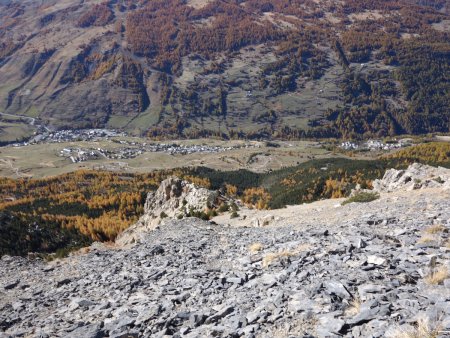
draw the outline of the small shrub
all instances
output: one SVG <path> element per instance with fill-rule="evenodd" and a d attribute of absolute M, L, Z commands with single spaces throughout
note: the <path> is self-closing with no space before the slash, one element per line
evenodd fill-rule
<path fill-rule="evenodd" d="M 163 219 L 168 217 L 168 216 L 164 211 L 160 213 L 160 218 Z"/>
<path fill-rule="evenodd" d="M 438 178 L 434 178 L 434 182 L 435 181 L 440 184 L 442 184 L 446 182 L 440 177 L 436 177 Z"/>
<path fill-rule="evenodd" d="M 351 203 L 367 203 L 376 200 L 380 198 L 380 194 L 373 192 L 361 192 L 349 198 L 341 204 L 344 205 Z"/>
<path fill-rule="evenodd" d="M 230 206 L 226 203 L 222 203 L 224 204 L 221 204 L 218 210 L 218 211 L 222 213 L 226 212 L 230 210 Z"/>
<path fill-rule="evenodd" d="M 217 212 L 215 210 L 211 209 L 206 212 L 202 211 L 197 211 L 192 208 L 190 208 L 189 213 L 186 214 L 186 217 L 193 217 L 198 218 L 204 220 L 209 220 L 213 217 L 217 216 Z"/>
<path fill-rule="evenodd" d="M 266 147 L 276 148 L 280 148 L 281 146 L 279 144 L 272 142 L 266 142 Z"/>
<path fill-rule="evenodd" d="M 218 215 L 217 211 L 215 209 L 211 209 L 209 210 L 208 210 L 207 214 L 209 218 L 208 219 L 215 217 Z"/>
<path fill-rule="evenodd" d="M 239 216 L 239 215 L 235 210 L 230 216 L 231 219 L 236 218 L 240 217 Z"/>
<path fill-rule="evenodd" d="M 230 208 L 231 206 L 231 210 L 234 211 L 232 212 L 239 211 L 239 208 L 235 202 L 232 202 Z"/>

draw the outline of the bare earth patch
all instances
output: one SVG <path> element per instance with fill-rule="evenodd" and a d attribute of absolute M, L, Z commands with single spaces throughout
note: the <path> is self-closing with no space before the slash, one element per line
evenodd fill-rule
<path fill-rule="evenodd" d="M 382 18 L 386 16 L 387 15 L 380 13 L 382 12 L 378 10 L 375 10 L 371 11 L 366 11 L 358 13 L 354 13 L 349 15 L 349 19 L 353 22 L 358 21 L 363 21 L 371 19 L 373 20 L 377 20 Z"/>
<path fill-rule="evenodd" d="M 212 2 L 212 0 L 188 0 L 187 4 L 192 7 L 197 8 L 201 8 L 205 7 L 208 3 Z"/>
<path fill-rule="evenodd" d="M 444 20 L 440 22 L 432 24 L 432 27 L 436 30 L 443 32 L 450 32 L 450 20 Z"/>

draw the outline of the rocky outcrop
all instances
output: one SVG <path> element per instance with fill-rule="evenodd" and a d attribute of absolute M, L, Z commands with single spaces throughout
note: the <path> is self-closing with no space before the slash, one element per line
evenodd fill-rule
<path fill-rule="evenodd" d="M 413 191 L 381 194 L 381 198 L 370 203 L 354 203 L 340 207 L 324 208 L 328 200 L 297 207 L 305 209 L 310 217 L 304 217 L 299 208 L 282 225 L 259 227 L 227 227 L 194 218 L 171 220 L 151 231 L 141 233 L 142 237 L 133 247 L 113 247 L 99 244 L 61 261 L 49 262 L 4 256 L 0 261 L 0 337 L 305 337 L 403 337 L 419 323 L 424 331 L 409 336 L 420 337 L 428 331 L 430 337 L 445 337 L 450 327 L 450 266 L 449 243 L 450 217 L 450 190 L 422 189 Z M 176 202 L 191 189 L 176 179 L 149 197 L 148 210 L 153 203 L 172 204 L 175 216 Z"/>
<path fill-rule="evenodd" d="M 162 182 L 156 192 L 150 192 L 147 197 L 144 209 L 144 213 L 138 222 L 119 236 L 116 242 L 120 244 L 130 244 L 136 242 L 141 236 L 142 232 L 150 231 L 154 229 L 163 222 L 170 220 L 204 212 L 216 206 L 221 202 L 225 201 L 225 198 L 220 196 L 218 192 L 199 187 L 193 184 L 175 177 L 170 177 Z"/>
<path fill-rule="evenodd" d="M 450 189 L 450 170 L 442 167 L 434 167 L 417 163 L 414 163 L 405 170 L 399 170 L 393 169 L 387 170 L 383 178 L 379 180 L 375 180 L 373 183 L 374 190 L 378 192 L 408 191 L 412 190 L 430 188 L 439 188 Z"/>

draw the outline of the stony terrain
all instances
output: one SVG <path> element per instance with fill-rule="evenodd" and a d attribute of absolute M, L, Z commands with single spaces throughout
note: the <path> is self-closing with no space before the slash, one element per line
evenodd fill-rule
<path fill-rule="evenodd" d="M 323 201 L 276 211 L 259 212 L 261 217 L 271 213 L 277 221 L 264 226 L 230 226 L 191 218 L 169 221 L 150 232 L 143 233 L 142 238 L 131 247 L 97 244 L 65 259 L 49 262 L 39 260 L 3 256 L 0 264 L 0 337 L 213 337 L 448 337 L 450 328 L 450 290 L 449 265 L 450 191 L 443 184 L 421 189 L 400 188 L 392 193 L 381 193 L 380 199 L 369 203 L 340 206 L 341 200 Z M 415 171 L 424 173 L 429 167 L 413 167 L 404 172 L 386 175 L 382 182 L 387 184 Z M 248 211 L 241 209 L 241 218 Z"/>
<path fill-rule="evenodd" d="M 450 190 L 450 170 L 441 167 L 437 168 L 430 166 L 415 163 L 406 170 L 389 169 L 382 179 L 373 181 L 374 187 L 373 191 L 381 194 L 381 199 L 371 203 L 369 209 L 360 204 L 356 207 L 341 207 L 342 200 L 331 199 L 309 204 L 297 205 L 290 205 L 283 209 L 271 210 L 258 210 L 242 207 L 239 213 L 240 217 L 231 219 L 228 214 L 219 215 L 212 220 L 218 224 L 235 227 L 246 226 L 250 227 L 271 226 L 285 226 L 294 224 L 298 227 L 302 227 L 317 223 L 327 226 L 334 226 L 337 221 L 351 222 L 357 219 L 366 217 L 367 213 L 374 214 L 373 208 L 376 204 L 383 216 L 396 218 L 399 210 L 408 215 L 417 207 L 416 203 L 426 198 L 437 199 L 446 199 Z M 353 193 L 359 193 L 356 189 Z"/>

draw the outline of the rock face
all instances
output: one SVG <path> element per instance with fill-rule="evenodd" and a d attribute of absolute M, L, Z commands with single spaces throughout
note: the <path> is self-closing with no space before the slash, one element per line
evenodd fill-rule
<path fill-rule="evenodd" d="M 218 192 L 199 187 L 193 184 L 175 177 L 170 177 L 162 182 L 156 192 L 150 192 L 147 197 L 144 209 L 144 214 L 136 224 L 128 229 L 120 235 L 116 242 L 122 244 L 128 244 L 133 243 L 138 240 L 142 232 L 153 230 L 164 221 L 186 216 L 190 213 L 204 212 L 209 208 L 216 206 L 219 201 L 225 199 L 220 197 Z"/>
<path fill-rule="evenodd" d="M 0 337 L 314 337 L 399 337 L 396 333 L 412 331 L 415 324 L 425 318 L 432 336 L 447 337 L 450 326 L 450 279 L 444 268 L 449 269 L 450 190 L 422 189 L 417 191 L 381 194 L 380 199 L 366 204 L 358 203 L 309 213 L 316 218 L 291 217 L 280 226 L 252 227 L 226 227 L 193 218 L 168 221 L 150 232 L 141 232 L 141 239 L 132 247 L 110 247 L 98 244 L 91 247 L 90 251 L 73 255 L 63 260 L 51 262 L 4 256 L 0 261 Z M 147 209 L 155 203 L 170 204 L 175 215 L 183 198 L 187 198 L 192 188 L 172 179 L 148 198 Z M 203 201 L 208 201 L 206 192 Z"/>
<path fill-rule="evenodd" d="M 417 163 L 411 165 L 405 170 L 399 170 L 393 169 L 387 170 L 384 176 L 381 180 L 375 180 L 373 183 L 374 190 L 380 192 L 390 192 L 404 190 L 412 190 L 428 188 L 438 188 L 442 187 L 445 189 L 450 189 L 450 170 L 442 167 L 437 168 L 430 166 Z"/>

